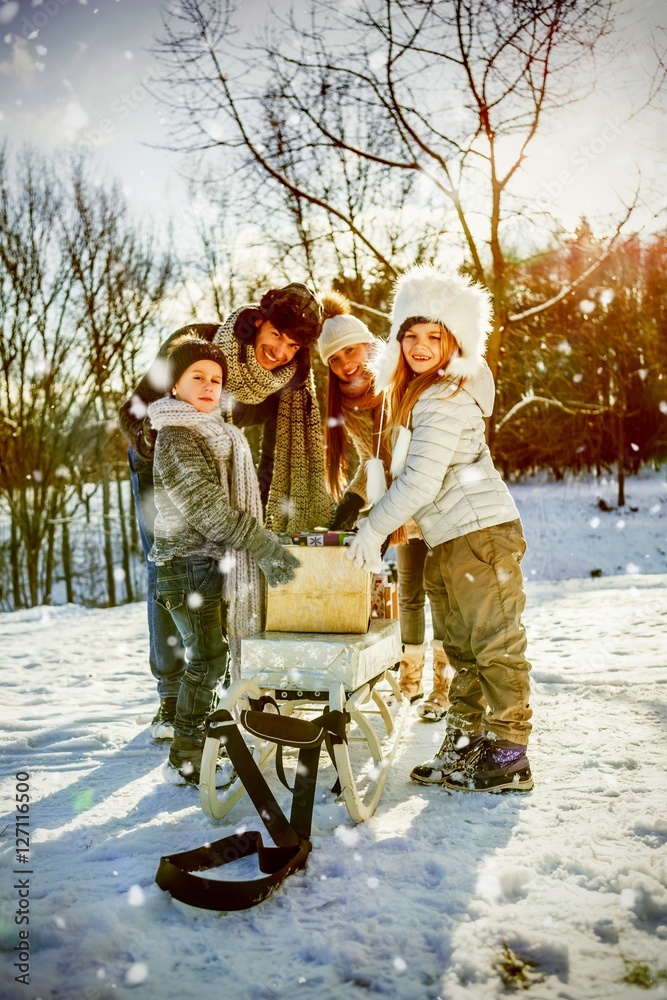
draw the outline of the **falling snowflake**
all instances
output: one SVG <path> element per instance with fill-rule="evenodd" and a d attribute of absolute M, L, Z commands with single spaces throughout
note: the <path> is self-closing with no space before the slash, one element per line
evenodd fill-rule
<path fill-rule="evenodd" d="M 141 887 L 137 884 L 133 884 L 128 891 L 127 896 L 128 905 L 136 907 L 143 905 L 145 901 L 145 896 Z"/>
<path fill-rule="evenodd" d="M 586 316 L 590 315 L 594 310 L 596 306 L 595 302 L 590 299 L 582 299 L 578 305 L 580 312 Z"/>
<path fill-rule="evenodd" d="M 188 607 L 193 610 L 195 610 L 202 606 L 203 602 L 203 598 L 201 594 L 197 592 L 195 592 L 188 595 L 187 600 Z"/>
<path fill-rule="evenodd" d="M 168 373 L 168 367 L 166 361 L 157 358 L 153 363 L 148 373 L 148 379 L 152 387 L 160 392 L 164 391 L 165 384 Z"/>
<path fill-rule="evenodd" d="M 146 963 L 138 962 L 130 966 L 125 973 L 125 983 L 130 986 L 138 985 L 144 982 L 148 977 L 148 967 Z"/>
<path fill-rule="evenodd" d="M 236 557 L 232 552 L 227 552 L 224 557 L 220 559 L 218 565 L 220 573 L 224 575 L 230 573 L 235 567 L 237 563 Z"/>

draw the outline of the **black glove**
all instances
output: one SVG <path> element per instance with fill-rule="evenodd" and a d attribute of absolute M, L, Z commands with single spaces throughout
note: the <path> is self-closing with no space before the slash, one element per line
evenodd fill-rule
<path fill-rule="evenodd" d="M 258 527 L 249 546 L 249 551 L 258 564 L 264 574 L 269 585 L 274 587 L 282 583 L 286 583 L 294 577 L 294 569 L 301 565 L 288 548 L 283 546 L 273 532 L 263 527 Z"/>
<path fill-rule="evenodd" d="M 142 426 L 139 432 L 138 445 L 138 451 L 141 456 L 147 460 L 151 460 L 154 454 L 157 431 L 153 428 L 148 415 L 145 415 Z"/>
<path fill-rule="evenodd" d="M 336 510 L 330 528 L 333 531 L 338 531 L 349 530 L 353 528 L 359 514 L 365 504 L 365 500 L 359 495 L 353 492 L 346 492 Z"/>

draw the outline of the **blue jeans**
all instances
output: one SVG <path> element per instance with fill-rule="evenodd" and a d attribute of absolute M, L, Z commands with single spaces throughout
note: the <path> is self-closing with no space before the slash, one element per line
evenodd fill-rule
<path fill-rule="evenodd" d="M 434 639 L 442 639 L 445 634 L 445 622 L 449 607 L 447 599 L 447 591 L 442 578 L 440 564 L 442 552 L 442 545 L 430 550 L 422 539 L 410 539 L 407 544 L 401 544 L 396 546 L 398 575 L 399 617 L 402 643 L 419 645 L 425 641 L 425 599 L 428 595 L 431 611 Z"/>
<path fill-rule="evenodd" d="M 216 560 L 203 557 L 192 557 L 185 559 L 174 559 L 164 565 L 157 565 L 156 601 L 168 614 L 177 628 L 184 645 L 186 661 L 178 692 L 174 728 L 176 735 L 190 737 L 202 734 L 206 718 L 215 706 L 215 690 L 219 682 L 228 683 L 229 649 L 224 635 L 226 606 L 222 600 L 223 580 Z"/>
<path fill-rule="evenodd" d="M 177 697 L 184 668 L 184 653 L 180 638 L 169 613 L 155 601 L 156 579 L 156 566 L 146 558 L 153 544 L 153 534 L 156 512 L 153 496 L 153 486 L 152 463 L 141 458 L 133 449 L 128 449 L 128 461 L 140 536 L 147 569 L 147 611 L 149 634 L 149 662 L 151 671 L 157 682 L 157 688 L 160 698 Z"/>

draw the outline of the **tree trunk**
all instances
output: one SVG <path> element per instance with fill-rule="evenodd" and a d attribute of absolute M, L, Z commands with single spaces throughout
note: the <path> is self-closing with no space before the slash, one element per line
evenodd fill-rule
<path fill-rule="evenodd" d="M 617 423 L 617 436 L 618 460 L 617 464 L 618 470 L 618 486 L 617 505 L 621 507 L 625 505 L 625 470 L 624 466 L 625 444 L 625 408 L 621 407 L 618 414 Z"/>
<path fill-rule="evenodd" d="M 126 601 L 131 602 L 135 600 L 134 595 L 131 571 L 131 558 L 130 543 L 128 537 L 128 531 L 127 518 L 124 510 L 123 491 L 123 480 L 117 468 L 116 474 L 117 500 L 120 528 L 123 567 L 125 575 L 125 581 Z"/>
<path fill-rule="evenodd" d="M 108 468 L 104 467 L 102 471 L 103 527 L 105 564 L 106 568 L 107 586 L 109 601 L 109 606 L 116 606 L 116 590 L 115 586 L 112 531 L 111 491 L 108 476 Z"/>
<path fill-rule="evenodd" d="M 10 522 L 10 558 L 12 577 L 12 583 L 13 601 L 14 611 L 23 607 L 21 582 L 20 551 L 20 541 L 13 515 Z"/>
<path fill-rule="evenodd" d="M 47 540 L 45 564 L 45 576 L 43 604 L 51 604 L 52 593 L 54 564 L 54 554 L 56 525 L 50 520 L 47 531 Z"/>
<path fill-rule="evenodd" d="M 50 500 L 48 504 L 47 535 L 47 540 L 45 564 L 45 575 L 43 603 L 50 604 L 52 599 L 53 580 L 54 572 L 54 558 L 57 517 L 60 512 L 61 500 L 56 489 L 52 489 Z"/>
<path fill-rule="evenodd" d="M 71 564 L 71 550 L 69 532 L 69 521 L 67 517 L 67 512 L 65 509 L 64 514 L 64 518 L 61 524 L 61 549 L 63 572 L 66 591 L 67 603 L 74 603 L 74 595 Z"/>

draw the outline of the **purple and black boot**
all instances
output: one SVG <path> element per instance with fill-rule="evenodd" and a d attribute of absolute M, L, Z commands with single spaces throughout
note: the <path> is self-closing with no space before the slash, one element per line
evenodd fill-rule
<path fill-rule="evenodd" d="M 443 786 L 449 789 L 465 791 L 530 791 L 534 786 L 529 762 L 526 756 L 526 747 L 509 741 L 484 739 L 477 744 L 474 751 L 466 756 L 457 769 L 452 770 L 442 781 Z"/>

